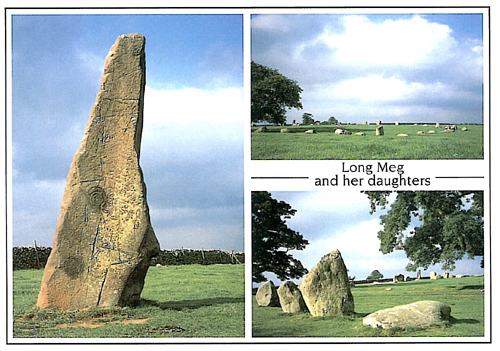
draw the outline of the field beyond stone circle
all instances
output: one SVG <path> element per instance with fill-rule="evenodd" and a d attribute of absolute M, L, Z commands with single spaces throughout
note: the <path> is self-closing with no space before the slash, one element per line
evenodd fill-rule
<path fill-rule="evenodd" d="M 456 125 L 456 132 L 444 132 L 445 124 L 436 129 L 435 124 L 420 125 L 407 124 L 401 125 L 383 124 L 384 135 L 376 136 L 376 125 L 354 124 L 356 125 L 342 125 L 343 129 L 353 134 L 339 135 L 335 134 L 336 125 L 292 126 L 267 126 L 267 132 L 254 132 L 259 127 L 252 127 L 251 150 L 253 160 L 323 160 L 327 159 L 338 160 L 416 160 L 423 159 L 427 160 L 448 159 L 484 159 L 483 125 Z M 306 134 L 305 130 L 316 130 L 315 134 Z M 279 132 L 284 128 L 289 129 L 287 133 Z M 467 131 L 461 131 L 463 127 L 467 127 Z M 365 133 L 365 135 L 355 135 L 355 133 Z M 398 134 L 406 134 L 409 136 L 398 136 Z M 421 130 L 424 135 L 417 134 Z"/>
<path fill-rule="evenodd" d="M 252 328 L 254 337 L 332 337 L 336 338 L 359 337 L 485 337 L 485 324 L 484 277 L 465 277 L 435 280 L 425 279 L 395 284 L 385 283 L 377 285 L 371 284 L 361 284 L 351 288 L 354 299 L 355 309 L 355 315 L 351 317 L 314 317 L 308 312 L 290 314 L 282 312 L 281 307 L 259 307 L 254 296 L 252 305 L 253 315 Z M 451 315 L 452 319 L 448 326 L 431 327 L 427 329 L 415 330 L 375 329 L 362 323 L 364 317 L 376 311 L 423 300 L 432 300 L 441 302 L 451 307 Z"/>

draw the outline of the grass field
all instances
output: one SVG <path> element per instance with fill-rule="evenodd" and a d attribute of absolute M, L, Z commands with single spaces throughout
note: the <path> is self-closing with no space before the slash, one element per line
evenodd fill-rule
<path fill-rule="evenodd" d="M 383 284 L 379 285 L 367 284 L 359 285 L 351 289 L 354 298 L 356 315 L 351 317 L 313 317 L 308 313 L 286 314 L 278 307 L 260 307 L 253 298 L 253 337 L 389 337 L 483 337 L 485 332 L 484 309 L 484 277 L 467 277 L 435 280 L 426 279 L 396 284 Z M 451 307 L 452 322 L 446 327 L 436 327 L 424 330 L 397 331 L 377 329 L 362 325 L 363 317 L 378 310 L 415 302 L 421 300 L 435 300 L 446 304 Z"/>
<path fill-rule="evenodd" d="M 63 312 L 37 311 L 35 307 L 41 280 L 44 270 L 21 270 L 13 272 L 14 337 L 35 338 L 149 338 L 172 337 L 244 337 L 244 265 L 187 265 L 181 266 L 149 267 L 140 305 L 132 307 Z"/>
<path fill-rule="evenodd" d="M 273 159 L 278 160 L 319 160 L 328 159 L 351 160 L 365 160 L 444 159 L 484 159 L 483 125 L 467 125 L 468 131 L 461 131 L 462 125 L 457 125 L 457 132 L 443 132 L 444 126 L 437 128 L 433 125 L 424 126 L 404 125 L 383 125 L 384 131 L 384 136 L 376 136 L 376 125 L 343 125 L 347 131 L 353 132 L 349 135 L 334 135 L 335 126 L 329 125 L 301 126 L 286 126 L 292 133 L 280 133 L 281 127 L 277 126 L 267 127 L 268 131 L 263 133 L 255 133 L 256 127 L 252 127 L 251 149 L 252 159 L 257 160 Z M 318 133 L 305 135 L 304 131 L 314 129 Z M 358 132 L 364 132 L 364 136 L 353 135 Z M 418 135 L 417 131 L 424 131 L 426 135 Z M 401 133 L 408 134 L 406 137 L 396 136 Z M 429 134 L 432 129 L 435 133 Z"/>

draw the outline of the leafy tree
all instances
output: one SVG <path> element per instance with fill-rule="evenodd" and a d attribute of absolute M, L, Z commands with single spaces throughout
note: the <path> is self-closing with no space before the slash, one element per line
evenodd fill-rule
<path fill-rule="evenodd" d="M 484 218 L 483 191 L 403 191 L 397 193 L 396 200 L 391 204 L 388 213 L 379 217 L 384 229 L 378 232 L 381 253 L 387 254 L 397 250 L 404 250 L 411 263 L 405 268 L 409 271 L 415 271 L 420 267 L 426 269 L 435 264 L 442 264 L 443 269 L 454 270 L 456 261 L 461 259 L 467 254 L 468 258 L 484 255 Z M 370 203 L 372 215 L 380 206 L 383 210 L 389 203 L 388 197 L 392 192 L 367 192 Z M 420 224 L 408 233 L 404 233 L 410 225 L 412 218 L 420 219 Z M 480 262 L 483 267 L 484 262 Z"/>
<path fill-rule="evenodd" d="M 338 122 L 338 120 L 333 116 L 328 119 L 328 123 L 331 125 L 336 125 Z"/>
<path fill-rule="evenodd" d="M 302 117 L 302 123 L 305 125 L 309 125 L 314 123 L 314 119 L 312 114 L 310 113 L 304 113 Z"/>
<path fill-rule="evenodd" d="M 299 86 L 296 81 L 290 79 L 279 73 L 279 71 L 253 62 L 251 62 L 251 118 L 252 122 L 259 122 L 264 121 L 275 124 L 284 124 L 286 120 L 286 109 L 296 108 L 302 110 L 301 95 L 302 90 Z"/>
<path fill-rule="evenodd" d="M 370 282 L 375 281 L 384 277 L 382 273 L 381 273 L 377 270 L 373 270 L 370 275 L 365 279 Z"/>
<path fill-rule="evenodd" d="M 289 228 L 285 221 L 295 215 L 296 210 L 292 209 L 290 205 L 283 201 L 278 201 L 272 198 L 270 193 L 263 191 L 252 192 L 252 224 L 253 278 L 253 282 L 261 282 L 267 279 L 263 275 L 264 272 L 270 272 L 275 273 L 280 280 L 294 279 L 299 278 L 308 272 L 299 260 L 294 258 L 288 252 L 292 250 L 302 250 L 310 243 L 302 235 Z"/>

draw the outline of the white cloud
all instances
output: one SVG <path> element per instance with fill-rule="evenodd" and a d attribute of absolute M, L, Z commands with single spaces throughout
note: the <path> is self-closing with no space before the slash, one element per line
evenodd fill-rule
<path fill-rule="evenodd" d="M 215 90 L 203 90 L 192 88 L 188 88 L 177 90 L 156 90 L 146 87 L 144 113 L 144 125 L 142 143 L 142 150 L 149 149 L 152 157 L 156 158 L 163 153 L 167 153 L 170 160 L 184 161 L 208 159 L 215 156 L 220 157 L 223 149 L 234 149 L 242 145 L 243 123 L 245 116 L 245 110 L 243 102 L 243 89 L 237 88 L 227 88 Z"/>
<path fill-rule="evenodd" d="M 186 126 L 190 124 L 197 123 L 216 125 L 222 125 L 242 120 L 243 106 L 243 89 L 239 88 L 223 88 L 216 90 L 203 90 L 195 88 L 187 88 L 176 90 L 157 90 L 147 87 L 145 94 L 145 105 L 144 109 L 145 123 L 156 126 L 165 125 L 180 124 Z"/>
<path fill-rule="evenodd" d="M 432 23 L 416 15 L 410 19 L 386 20 L 381 23 L 374 23 L 365 16 L 355 16 L 345 16 L 344 21 L 346 29 L 344 33 L 331 35 L 327 31 L 320 39 L 336 50 L 336 57 L 340 62 L 351 65 L 382 65 L 386 66 L 399 65 L 421 65 L 443 60 L 451 54 L 450 50 L 457 44 L 451 35 L 451 30 L 448 26 L 436 23 Z"/>

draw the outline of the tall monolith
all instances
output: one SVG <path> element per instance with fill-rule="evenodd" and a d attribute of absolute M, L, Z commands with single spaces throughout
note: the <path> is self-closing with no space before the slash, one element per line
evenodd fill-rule
<path fill-rule="evenodd" d="M 46 265 L 37 304 L 40 309 L 53 309 L 72 310 L 99 307 L 130 305 L 138 302 L 151 258 L 159 252 L 159 245 L 151 224 L 146 196 L 146 189 L 139 160 L 143 120 L 144 91 L 146 78 L 145 57 L 145 37 L 140 34 L 121 35 L 110 50 L 105 63 L 105 67 L 96 101 L 92 109 L 83 139 L 73 159 L 67 181 L 56 229 L 52 251 Z"/>
<path fill-rule="evenodd" d="M 350 315 L 354 314 L 354 300 L 350 288 L 350 283 L 346 268 L 339 250 L 335 250 L 323 256 L 320 260 L 307 275 L 298 287 L 310 312 L 314 316 Z"/>

